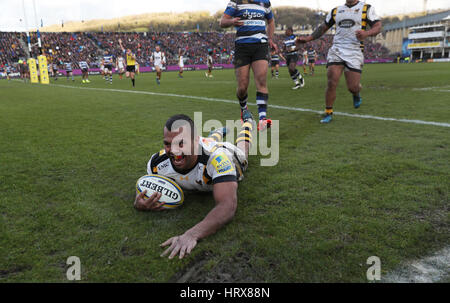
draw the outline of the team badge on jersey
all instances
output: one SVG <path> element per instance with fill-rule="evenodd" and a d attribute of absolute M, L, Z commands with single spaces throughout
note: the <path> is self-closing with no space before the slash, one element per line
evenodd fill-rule
<path fill-rule="evenodd" d="M 221 153 L 214 157 L 213 159 L 211 163 L 212 163 L 218 174 L 222 174 L 229 173 L 235 170 L 231 162 L 225 153 Z"/>

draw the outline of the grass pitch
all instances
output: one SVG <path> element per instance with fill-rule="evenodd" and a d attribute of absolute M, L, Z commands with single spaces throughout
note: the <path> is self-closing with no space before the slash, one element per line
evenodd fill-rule
<path fill-rule="evenodd" d="M 336 115 L 331 125 L 320 125 L 318 113 L 269 108 L 269 116 L 280 121 L 280 161 L 275 167 L 259 167 L 261 156 L 251 156 L 249 168 L 239 186 L 238 210 L 233 221 L 216 234 L 199 242 L 190 257 L 181 260 L 161 258 L 159 245 L 170 237 L 180 234 L 201 220 L 215 204 L 211 194 L 190 194 L 181 208 L 160 213 L 137 212 L 133 207 L 135 181 L 146 172 L 146 164 L 152 154 L 162 148 L 162 128 L 167 118 L 172 114 L 202 112 L 204 119 L 239 120 L 239 105 L 177 96 L 179 95 L 235 100 L 235 81 L 233 70 L 214 71 L 214 79 L 206 79 L 203 72 L 185 72 L 183 80 L 174 73 L 164 73 L 161 86 L 157 86 L 152 73 L 137 76 L 136 88 L 132 89 L 130 81 L 114 78 L 112 86 L 99 77 L 90 77 L 92 84 L 81 84 L 80 77 L 74 82 L 61 78 L 49 86 L 25 84 L 18 81 L 0 80 L 0 282 L 66 282 L 67 257 L 78 256 L 81 261 L 81 280 L 89 282 L 359 282 L 366 282 L 367 258 L 377 255 L 381 261 L 382 277 L 407 260 L 422 257 L 449 244 L 450 135 L 448 127 L 366 119 Z M 363 106 L 353 110 L 351 97 L 342 79 L 334 111 L 390 118 L 450 123 L 450 64 L 366 65 L 363 77 Z M 294 92 L 286 69 L 282 68 L 278 80 L 269 79 L 270 104 L 314 110 L 324 110 L 325 67 L 317 67 L 316 77 L 307 76 L 305 88 Z M 255 90 L 253 83 L 249 90 L 250 101 L 254 104 Z M 156 92 L 162 95 L 136 94 L 131 91 Z M 256 106 L 251 106 L 252 114 L 257 115 Z M 79 87 L 99 88 L 85 91 Z"/>

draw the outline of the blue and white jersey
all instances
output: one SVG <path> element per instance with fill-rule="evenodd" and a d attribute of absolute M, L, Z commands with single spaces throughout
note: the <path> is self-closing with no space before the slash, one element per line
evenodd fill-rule
<path fill-rule="evenodd" d="M 111 65 L 113 62 L 113 56 L 111 55 L 107 55 L 103 57 L 104 63 L 106 65 Z"/>
<path fill-rule="evenodd" d="M 273 19 L 273 15 L 270 0 L 230 0 L 224 13 L 234 18 L 238 16 L 245 25 L 236 27 L 236 36 L 235 43 L 241 44 L 248 43 L 268 43 L 268 38 L 266 34 L 266 20 L 270 20 Z"/>
<path fill-rule="evenodd" d="M 295 35 L 291 35 L 291 36 L 286 37 L 284 41 L 285 48 L 287 53 L 287 55 L 293 55 L 297 54 L 296 46 L 295 41 L 296 41 L 296 37 Z"/>
<path fill-rule="evenodd" d="M 69 62 L 65 63 L 66 72 L 67 71 L 72 71 L 72 63 L 70 62 Z"/>
<path fill-rule="evenodd" d="M 89 67 L 86 61 L 80 61 L 79 64 L 80 68 L 83 69 L 88 69 Z"/>

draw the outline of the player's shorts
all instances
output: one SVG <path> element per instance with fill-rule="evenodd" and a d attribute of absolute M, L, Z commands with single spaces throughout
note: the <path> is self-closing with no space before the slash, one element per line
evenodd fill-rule
<path fill-rule="evenodd" d="M 327 60 L 327 67 L 331 65 L 344 65 L 346 70 L 362 73 L 362 69 L 364 64 L 364 56 L 360 48 L 348 48 L 336 47 L 334 44 L 330 49 L 328 53 Z"/>
<path fill-rule="evenodd" d="M 106 71 L 110 71 L 111 72 L 113 68 L 112 69 L 112 64 L 108 64 L 104 66 L 104 70 Z"/>
<path fill-rule="evenodd" d="M 154 65 L 155 71 L 158 67 L 158 69 L 162 70 L 162 66 L 163 68 L 162 64 L 156 64 Z"/>
<path fill-rule="evenodd" d="M 81 69 L 83 73 L 89 72 L 88 71 L 88 69 L 87 68 L 83 68 Z"/>
<path fill-rule="evenodd" d="M 287 55 L 286 56 L 286 63 L 288 66 L 293 62 L 295 62 L 297 64 L 299 58 L 298 54 L 289 54 Z"/>
<path fill-rule="evenodd" d="M 180 62 L 179 65 L 180 68 L 183 68 L 184 67 L 184 63 L 182 62 Z"/>
<path fill-rule="evenodd" d="M 127 65 L 126 71 L 128 72 L 132 72 L 135 73 L 135 65 Z"/>
<path fill-rule="evenodd" d="M 275 66 L 279 65 L 280 61 L 278 60 L 271 60 L 271 67 L 277 67 Z"/>
<path fill-rule="evenodd" d="M 66 73 L 72 73 L 72 70 L 66 70 Z"/>
<path fill-rule="evenodd" d="M 255 61 L 262 60 L 270 61 L 269 51 L 267 43 L 235 43 L 235 55 L 233 61 L 235 68 L 237 68 L 251 64 Z"/>
<path fill-rule="evenodd" d="M 308 59 L 309 63 L 310 64 L 315 64 L 315 60 L 310 59 L 309 61 Z"/>

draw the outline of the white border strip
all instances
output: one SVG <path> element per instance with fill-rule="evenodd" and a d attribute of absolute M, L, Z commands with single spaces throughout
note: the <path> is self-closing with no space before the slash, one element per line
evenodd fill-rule
<path fill-rule="evenodd" d="M 53 86 L 84 90 L 90 90 L 112 92 L 127 93 L 149 95 L 159 96 L 172 97 L 196 100 L 202 100 L 212 102 L 219 102 L 224 103 L 237 104 L 237 101 L 223 99 L 194 96 L 176 94 L 168 93 L 160 93 L 148 91 L 125 90 L 119 89 L 95 88 L 82 87 L 65 85 L 57 84 L 49 84 Z M 335 115 L 357 118 L 377 120 L 407 123 L 423 125 L 428 125 L 444 127 L 450 127 L 450 123 L 436 122 L 417 120 L 402 119 L 379 117 L 378 116 L 366 115 L 353 114 L 341 112 L 334 112 Z M 315 110 L 301 108 L 284 106 L 269 104 L 269 107 L 278 109 L 294 111 L 307 112 L 321 114 L 324 112 Z M 248 104 L 254 106 L 257 104 Z"/>

